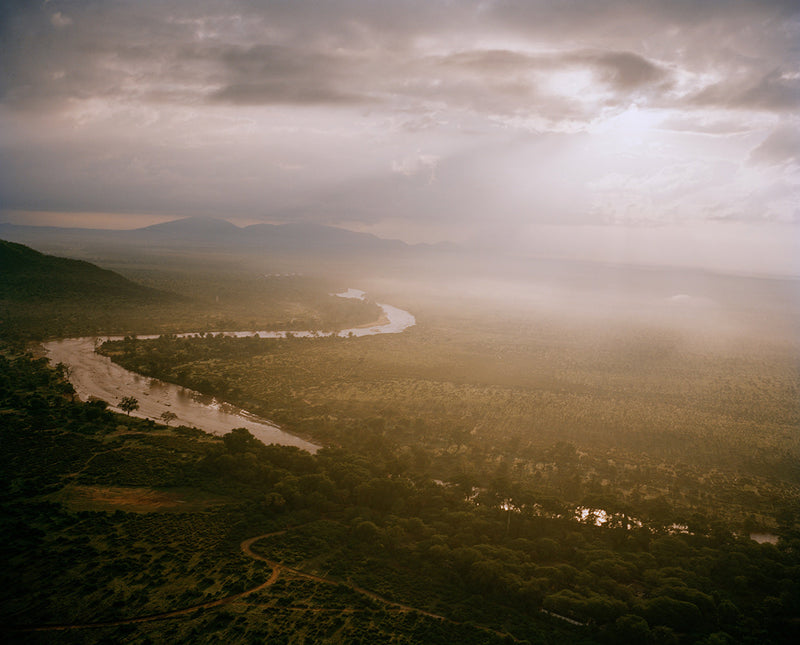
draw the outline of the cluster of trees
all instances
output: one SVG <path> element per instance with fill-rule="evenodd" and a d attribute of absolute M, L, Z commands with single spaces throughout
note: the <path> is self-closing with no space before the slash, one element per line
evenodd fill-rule
<path fill-rule="evenodd" d="M 476 505 L 464 499 L 456 488 L 392 474 L 392 466 L 373 457 L 370 461 L 341 451 L 323 450 L 314 458 L 291 449 L 263 448 L 240 431 L 224 442 L 225 451 L 207 456 L 205 466 L 256 488 L 269 490 L 262 501 L 262 508 L 277 514 L 296 511 L 340 517 L 343 528 L 332 531 L 329 522 L 316 522 L 302 529 L 303 539 L 287 535 L 284 548 L 279 540 L 264 545 L 277 560 L 309 562 L 370 588 L 389 590 L 397 600 L 412 602 L 425 598 L 429 608 L 458 619 L 467 615 L 507 626 L 525 624 L 525 615 L 544 609 L 582 624 L 597 640 L 613 642 L 623 634 L 639 642 L 694 642 L 704 636 L 741 643 L 766 638 L 789 640 L 800 590 L 793 576 L 797 562 L 798 531 L 788 529 L 780 546 L 760 545 L 719 525 L 710 535 L 672 534 L 666 529 L 596 526 L 565 517 L 519 512 L 510 515 L 494 505 Z M 279 469 L 288 467 L 293 474 L 281 478 Z"/>
<path fill-rule="evenodd" d="M 141 371 L 160 360 L 164 378 L 228 398 L 304 434 L 362 456 L 360 478 L 348 487 L 331 474 L 310 473 L 280 481 L 257 467 L 259 459 L 224 454 L 206 465 L 272 487 L 262 503 L 267 511 L 329 513 L 342 505 L 359 509 L 351 531 L 394 555 L 415 555 L 405 567 L 441 570 L 469 591 L 516 607 L 543 609 L 588 626 L 612 641 L 622 635 L 636 642 L 691 641 L 696 638 L 759 640 L 757 625 L 788 621 L 772 632 L 779 640 L 796 608 L 788 558 L 777 570 L 767 554 L 790 553 L 800 509 L 797 487 L 799 473 L 788 458 L 785 430 L 796 424 L 799 410 L 793 397 L 775 397 L 758 385 L 766 379 L 795 387 L 784 358 L 769 364 L 747 354 L 640 352 L 620 341 L 598 349 L 577 341 L 567 351 L 569 369 L 548 376 L 536 345 L 505 346 L 495 338 L 480 342 L 461 329 L 457 346 L 429 331 L 390 338 L 363 339 L 354 344 L 337 338 L 283 343 L 253 339 L 170 339 L 104 348 L 126 366 Z M 422 520 L 438 542 L 418 550 L 404 525 L 394 519 L 410 513 Z M 401 590 L 404 584 L 395 571 L 376 578 L 376 555 L 368 556 L 369 566 L 355 572 L 377 587 Z M 781 547 L 754 544 L 747 535 L 756 529 L 782 535 Z M 481 547 L 513 539 L 515 545 L 503 557 L 487 557 Z M 755 563 L 737 577 L 719 562 Z M 459 520 L 443 527 L 444 509 L 459 507 Z M 437 508 L 437 528 L 427 526 L 427 503 Z M 442 491 L 426 486 L 433 478 L 446 481 Z M 539 562 L 535 568 L 518 566 L 521 558 Z M 656 339 L 651 349 L 671 342 Z"/>
<path fill-rule="evenodd" d="M 644 643 L 791 642 L 800 591 L 798 583 L 800 536 L 788 517 L 778 545 L 755 543 L 718 522 L 705 533 L 672 534 L 668 526 L 597 525 L 575 519 L 568 501 L 542 488 L 529 489 L 524 503 L 512 470 L 499 467 L 475 499 L 470 485 L 438 483 L 389 450 L 326 448 L 313 456 L 293 447 L 265 446 L 241 428 L 220 439 L 113 414 L 101 403 L 74 402 L 69 385 L 42 361 L 7 353 L 0 357 L 0 411 L 5 422 L 2 473 L 3 550 L 13 584 L 3 585 L 12 613 L 27 605 L 29 621 L 64 621 L 57 607 L 77 609 L 82 618 L 134 615 L 218 597 L 258 584 L 268 573 L 240 553 L 239 540 L 290 526 L 298 527 L 258 544 L 268 558 L 315 570 L 342 584 L 293 587 L 288 580 L 279 594 L 260 597 L 270 606 L 304 607 L 315 632 L 409 642 L 499 642 L 503 633 L 528 642 L 618 642 L 622 639 Z M 224 507 L 186 514 L 77 512 L 52 504 L 29 504 L 29 499 L 56 492 L 76 481 L 81 484 L 189 488 L 230 499 Z M 391 600 L 445 616 L 446 622 L 418 617 L 407 623 L 382 607 L 353 602 L 351 583 Z M 278 611 L 272 625 L 256 603 L 245 608 L 239 630 L 225 631 L 233 643 L 295 623 Z M 553 443 L 546 456 L 558 471 L 579 467 L 582 458 L 574 446 Z M 47 575 L 47 595 L 55 613 L 40 614 L 34 599 Z M 313 611 L 343 605 L 360 609 L 334 625 L 332 613 Z M 209 616 L 179 629 L 210 629 L 215 618 Z M 59 576 L 52 578 L 50 560 L 59 557 Z M 110 585 L 117 589 L 110 602 L 101 600 Z M 119 423 L 128 424 L 125 434 L 114 435 Z"/>
<path fill-rule="evenodd" d="M 755 358 L 708 353 L 695 356 L 659 357 L 655 372 L 644 378 L 641 365 L 630 374 L 613 371 L 629 362 L 577 340 L 563 358 L 574 365 L 585 348 L 587 366 L 566 379 L 534 373 L 548 369 L 537 343 L 481 341 L 462 330 L 458 346 L 428 330 L 423 337 L 414 331 L 395 337 L 348 339 L 295 339 L 290 341 L 212 336 L 108 343 L 101 349 L 127 368 L 219 396 L 322 443 L 344 446 L 353 451 L 390 454 L 398 472 L 406 470 L 469 487 L 498 478 L 515 487 L 516 506 L 526 505 L 526 491 L 534 490 L 561 498 L 568 507 L 589 506 L 663 524 L 709 524 L 718 516 L 740 531 L 775 528 L 778 513 L 797 506 L 800 448 L 791 430 L 800 420 L 800 408 L 792 394 L 793 381 L 784 358 L 775 357 L 774 365 Z M 787 396 L 778 398 L 755 387 L 766 376 L 785 384 Z M 720 404 L 735 372 L 739 386 L 729 408 Z M 596 373 L 603 360 L 609 362 L 614 389 Z M 552 448 L 560 442 L 573 446 L 572 453 L 559 455 Z M 746 391 L 751 402 L 744 411 L 736 407 Z M 693 384 L 696 392 L 685 399 L 682 393 Z M 498 351 L 505 371 L 499 372 Z M 682 378 L 671 378 L 678 369 Z"/>

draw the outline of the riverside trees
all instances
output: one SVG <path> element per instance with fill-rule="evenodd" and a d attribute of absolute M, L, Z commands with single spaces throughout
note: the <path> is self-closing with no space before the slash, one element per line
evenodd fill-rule
<path fill-rule="evenodd" d="M 159 418 L 167 425 L 170 425 L 171 422 L 177 419 L 177 414 L 169 410 L 162 413 Z"/>
<path fill-rule="evenodd" d="M 786 519 L 778 545 L 759 544 L 716 525 L 707 532 L 675 533 L 667 526 L 648 525 L 629 529 L 577 521 L 554 487 L 548 500 L 534 479 L 521 491 L 519 470 L 496 468 L 505 495 L 526 507 L 519 511 L 503 510 L 486 495 L 477 505 L 457 486 L 434 482 L 380 443 L 366 444 L 361 455 L 341 448 L 324 448 L 314 456 L 292 447 L 264 446 L 242 428 L 221 439 L 175 427 L 149 432 L 149 423 L 131 418 L 124 437 L 115 432 L 121 417 L 90 403 L 73 402 L 55 373 L 43 361 L 0 356 L 0 413 L 4 422 L 0 458 L 0 531 L 8 563 L 0 578 L 0 623 L 33 624 L 134 618 L 141 614 L 178 609 L 259 585 L 270 572 L 241 557 L 241 541 L 261 534 L 273 536 L 255 544 L 268 559 L 325 577 L 314 581 L 282 576 L 269 591 L 234 606 L 235 623 L 213 609 L 193 619 L 157 621 L 131 636 L 134 625 L 107 628 L 110 640 L 190 641 L 210 629 L 230 643 L 277 641 L 288 630 L 306 630 L 309 641 L 333 633 L 346 642 L 502 643 L 505 635 L 532 643 L 603 643 L 792 642 L 793 619 L 799 612 L 800 535 Z M 181 491 L 181 513 L 169 513 L 156 501 L 132 514 L 127 505 L 171 489 Z M 586 464 L 586 458 L 555 444 L 548 457 L 571 478 Z M 395 602 L 446 617 L 442 622 L 415 612 L 393 613 L 384 601 L 355 594 L 355 586 Z M 118 512 L 107 512 L 109 489 L 117 496 Z M 34 603 L 45 584 L 50 603 Z M 201 504 L 211 492 L 213 506 Z M 537 503 L 549 512 L 532 512 Z"/>
<path fill-rule="evenodd" d="M 119 403 L 119 408 L 125 412 L 129 416 L 134 411 L 140 408 L 138 400 L 132 396 L 128 396 L 122 398 Z"/>

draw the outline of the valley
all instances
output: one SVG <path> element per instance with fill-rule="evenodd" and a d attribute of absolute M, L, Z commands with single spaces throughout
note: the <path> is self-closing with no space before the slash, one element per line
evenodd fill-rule
<path fill-rule="evenodd" d="M 281 333 L 276 322 L 257 327 L 267 333 L 182 333 L 164 308 L 152 311 L 172 332 L 75 341 L 47 341 L 52 365 L 27 353 L 27 341 L 5 336 L 2 350 L 3 480 L 3 552 L 7 564 L 0 628 L 8 642 L 188 641 L 267 642 L 530 643 L 588 642 L 697 643 L 729 638 L 741 642 L 792 642 L 797 605 L 796 566 L 800 488 L 797 347 L 790 332 L 792 312 L 762 288 L 762 310 L 776 312 L 764 321 L 717 290 L 711 305 L 667 297 L 644 308 L 636 291 L 620 291 L 602 307 L 601 293 L 553 283 L 546 288 L 460 291 L 444 281 L 422 283 L 379 274 L 359 280 L 379 296 L 390 324 L 376 328 L 378 304 L 357 298 L 337 298 L 364 321 L 338 333 Z M 211 429 L 219 409 L 229 405 L 277 423 L 294 445 L 245 427 Z M 186 418 L 178 402 L 162 396 L 194 390 L 214 405 Z M 80 371 L 85 358 L 102 388 L 92 399 Z M 124 393 L 142 403 L 130 416 L 112 411 Z M 89 306 L 74 323 L 83 333 L 97 323 Z M 142 390 L 116 391 L 115 370 Z M 328 282 L 304 278 L 331 299 Z M 164 409 L 178 417 L 158 424 Z M 190 306 L 217 307 L 202 298 Z"/>

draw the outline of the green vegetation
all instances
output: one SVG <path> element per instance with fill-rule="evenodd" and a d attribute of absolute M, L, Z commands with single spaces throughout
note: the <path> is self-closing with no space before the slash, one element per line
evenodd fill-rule
<path fill-rule="evenodd" d="M 166 412 L 161 413 L 160 418 L 166 425 L 170 425 L 171 422 L 177 419 L 177 415 L 173 412 L 169 411 L 164 411 Z"/>
<path fill-rule="evenodd" d="M 119 404 L 119 408 L 125 412 L 129 416 L 131 412 L 136 411 L 139 407 L 138 401 L 135 397 L 130 396 L 121 398 Z"/>
<path fill-rule="evenodd" d="M 800 605 L 797 478 L 789 463 L 796 453 L 788 430 L 796 423 L 795 403 L 746 384 L 770 383 L 792 392 L 792 367 L 770 349 L 694 350 L 670 336 L 603 338 L 584 330 L 533 328 L 527 336 L 512 319 L 484 337 L 477 320 L 448 327 L 430 323 L 404 335 L 356 339 L 234 339 L 217 336 L 110 342 L 104 350 L 131 367 L 224 395 L 331 445 L 313 456 L 293 448 L 262 445 L 241 429 L 218 440 L 186 428 L 171 428 L 107 412 L 101 402 L 73 403 L 70 386 L 42 362 L 7 350 L 2 363 L 4 561 L 3 623 L 10 638 L 24 642 L 92 642 L 105 638 L 144 642 L 174 640 L 245 642 L 531 642 L 751 643 L 791 641 Z M 99 622 L 111 625 L 34 633 L 30 627 Z M 777 545 L 755 543 L 746 534 L 759 529 L 781 536 Z M 551 346 L 557 333 L 563 344 L 546 362 L 538 353 Z M 715 431 L 715 427 L 747 423 L 750 433 Z M 181 610 L 159 621 L 124 621 Z M 658 435 L 672 430 L 684 439 L 677 444 Z M 253 558 L 242 551 L 241 542 L 260 537 L 251 543 Z M 658 351 L 658 341 L 683 353 Z M 613 406 L 618 389 L 627 395 Z"/>
<path fill-rule="evenodd" d="M 294 448 L 261 445 L 245 431 L 235 431 L 221 440 L 187 428 L 172 429 L 106 411 L 102 402 L 74 403 L 70 386 L 43 362 L 6 349 L 0 357 L 0 413 L 4 419 L 0 490 L 2 576 L 0 628 L 5 642 L 157 642 L 174 641 L 211 642 L 220 637 L 232 643 L 266 639 L 270 642 L 453 642 L 505 642 L 488 627 L 432 617 L 375 598 L 355 589 L 355 581 L 363 586 L 369 577 L 348 582 L 349 575 L 337 576 L 338 583 L 308 580 L 288 570 L 261 591 L 244 594 L 270 581 L 270 568 L 240 550 L 242 540 L 294 525 L 317 527 L 316 545 L 325 549 L 328 539 L 338 537 L 362 559 L 374 553 L 375 543 L 358 544 L 368 520 L 352 519 L 346 501 L 350 487 L 387 478 L 381 467 L 370 466 L 363 473 L 361 461 L 336 454 L 315 458 Z M 106 492 L 108 483 L 139 497 L 144 489 L 207 501 L 187 513 L 157 502 L 139 512 L 108 511 L 107 502 L 84 495 L 81 511 L 74 507 L 66 490 Z M 333 518 L 318 525 L 312 522 L 321 511 Z M 536 619 L 525 629 L 534 634 L 543 625 Z M 379 519 L 369 507 L 353 509 Z M 337 473 L 345 482 L 333 483 Z"/>
<path fill-rule="evenodd" d="M 219 439 L 192 429 L 111 413 L 103 401 L 77 402 L 65 369 L 31 357 L 20 343 L 0 345 L 0 552 L 0 634 L 4 642 L 448 643 L 794 643 L 800 612 L 800 438 L 800 386 L 795 345 L 783 338 L 741 333 L 703 335 L 658 322 L 572 321 L 565 316 L 424 302 L 414 309 L 420 324 L 403 334 L 359 338 L 236 339 L 207 333 L 193 338 L 126 339 L 104 345 L 102 351 L 130 369 L 222 397 L 326 446 L 313 456 L 295 448 L 263 445 L 240 428 Z M 303 302 L 308 315 L 320 283 L 282 276 L 250 299 L 284 326 L 287 302 Z M 374 305 L 331 299 L 345 317 L 372 314 Z M 153 288 L 191 283 L 176 273 L 141 280 Z M 163 308 L 155 317 L 173 332 L 184 318 Z M 209 307 L 217 288 L 204 298 L 199 284 L 185 296 Z M 74 324 L 82 329 L 97 322 L 90 307 Z M 774 543 L 757 543 L 750 533 L 768 533 Z M 230 273 L 218 278 L 218 285 L 233 284 Z"/>
<path fill-rule="evenodd" d="M 202 332 L 238 329 L 336 330 L 375 322 L 381 311 L 374 303 L 329 296 L 336 287 L 326 281 L 301 276 L 280 274 L 264 275 L 220 259 L 174 266 L 169 259 L 160 258 L 158 271 L 128 262 L 125 273 L 137 282 L 86 262 L 45 255 L 24 246 L 0 240 L 0 335 L 7 339 L 33 340 L 90 335 L 189 331 Z"/>
<path fill-rule="evenodd" d="M 796 507 L 800 480 L 800 385 L 794 355 L 784 346 L 742 340 L 721 345 L 688 340 L 682 332 L 653 326 L 568 327 L 550 319 L 474 316 L 463 321 L 442 316 L 399 335 L 350 339 L 293 339 L 288 342 L 253 338 L 161 339 L 149 342 L 129 340 L 106 344 L 102 350 L 129 369 L 223 397 L 314 440 L 370 455 L 377 453 L 396 462 L 397 474 L 408 472 L 458 484 L 466 491 L 480 482 L 505 481 L 505 497 L 542 496 L 553 496 L 569 506 L 599 507 L 645 521 L 685 525 L 694 517 L 725 521 L 734 531 L 775 530 L 780 512 Z"/>
<path fill-rule="evenodd" d="M 141 303 L 166 298 L 167 294 L 138 285 L 111 271 L 105 270 L 87 262 L 42 254 L 23 245 L 0 240 L 0 270 L 4 278 L 0 287 L 0 298 L 25 301 L 52 300 L 80 301 L 88 297 L 135 300 Z"/>

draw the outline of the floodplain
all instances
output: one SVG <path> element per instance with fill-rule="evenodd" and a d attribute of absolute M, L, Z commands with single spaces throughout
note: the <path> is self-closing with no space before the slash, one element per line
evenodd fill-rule
<path fill-rule="evenodd" d="M 99 351 L 132 372 L 174 383 L 252 412 L 321 447 L 314 455 L 292 446 L 264 445 L 242 428 L 218 438 L 192 427 L 113 413 L 104 401 L 79 401 L 67 380 L 70 369 L 33 358 L 18 339 L 4 341 L 2 365 L 4 560 L 2 633 L 12 642 L 87 643 L 101 640 L 226 642 L 603 643 L 791 642 L 797 624 L 800 379 L 791 282 L 743 281 L 719 276 L 694 295 L 665 288 L 587 288 L 573 281 L 536 284 L 517 280 L 459 283 L 343 272 L 335 289 L 364 288 L 370 300 L 325 305 L 341 319 L 374 321 L 373 298 L 412 312 L 417 323 L 401 333 L 356 337 L 232 337 L 213 330 L 183 338 L 165 308 L 151 313 L 174 330 L 153 339 L 128 336 L 99 345 Z M 309 313 L 332 292 L 330 275 L 305 302 Z"/>

